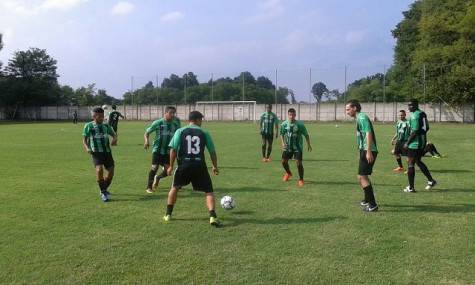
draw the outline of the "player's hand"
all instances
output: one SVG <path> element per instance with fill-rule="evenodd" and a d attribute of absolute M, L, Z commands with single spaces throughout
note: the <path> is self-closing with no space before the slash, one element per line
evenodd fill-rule
<path fill-rule="evenodd" d="M 374 161 L 374 157 L 372 152 L 371 151 L 367 151 L 366 154 L 366 158 L 369 164 L 372 164 Z"/>
<path fill-rule="evenodd" d="M 308 147 L 308 151 L 311 152 L 313 150 L 311 145 L 309 143 Z"/>
<path fill-rule="evenodd" d="M 117 146 L 117 138 L 113 138 L 111 144 L 113 146 Z"/>
<path fill-rule="evenodd" d="M 172 176 L 173 170 L 172 166 L 169 166 L 167 169 L 167 174 L 168 176 Z"/>
<path fill-rule="evenodd" d="M 217 167 L 213 167 L 212 170 L 214 175 L 219 175 L 219 169 Z"/>
<path fill-rule="evenodd" d="M 408 149 L 408 145 L 406 142 L 403 146 L 403 147 L 406 151 Z"/>
<path fill-rule="evenodd" d="M 287 147 L 286 144 L 281 144 L 282 151 L 283 149 L 284 151 Z"/>
<path fill-rule="evenodd" d="M 145 142 L 144 145 L 144 149 L 147 150 L 148 150 L 150 145 L 149 146 L 149 142 Z"/>
<path fill-rule="evenodd" d="M 391 145 L 395 145 L 395 140 L 393 138 L 391 141 Z"/>
<path fill-rule="evenodd" d="M 93 153 L 91 149 L 87 149 L 86 151 L 88 154 L 92 154 Z"/>

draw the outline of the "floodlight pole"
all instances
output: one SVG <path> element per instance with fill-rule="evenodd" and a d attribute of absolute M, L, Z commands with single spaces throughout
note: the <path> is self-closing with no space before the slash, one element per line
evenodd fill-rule
<path fill-rule="evenodd" d="M 309 104 L 311 104 L 312 88 L 312 68 L 310 68 L 309 71 Z"/>
<path fill-rule="evenodd" d="M 244 77 L 244 73 L 241 73 L 242 81 L 242 101 L 245 101 L 245 84 Z"/>
<path fill-rule="evenodd" d="M 185 106 L 187 104 L 186 100 L 187 86 L 187 74 L 185 74 L 184 79 L 184 102 Z"/>
<path fill-rule="evenodd" d="M 424 62 L 423 67 L 423 90 L 424 106 L 424 110 L 425 112 L 426 104 L 426 65 Z"/>
<path fill-rule="evenodd" d="M 383 74 L 383 122 L 385 122 L 385 99 L 386 93 L 385 95 L 386 85 L 386 65 L 383 65 L 383 71 L 384 69 Z"/>
<path fill-rule="evenodd" d="M 134 93 L 133 95 L 134 89 L 134 76 L 131 76 L 131 105 L 135 104 L 134 103 Z"/>
<path fill-rule="evenodd" d="M 158 107 L 159 104 L 159 90 L 158 92 L 159 88 L 158 90 L 159 78 L 157 73 L 156 76 L 156 84 L 155 88 L 156 92 L 156 101 L 157 99 L 156 103 Z"/>
<path fill-rule="evenodd" d="M 211 101 L 214 102 L 214 75 L 212 72 L 211 77 Z"/>
<path fill-rule="evenodd" d="M 275 93 L 274 91 L 275 95 L 275 104 L 277 109 L 277 90 L 278 86 L 277 79 L 278 77 L 277 76 L 278 72 L 276 68 L 275 71 Z"/>

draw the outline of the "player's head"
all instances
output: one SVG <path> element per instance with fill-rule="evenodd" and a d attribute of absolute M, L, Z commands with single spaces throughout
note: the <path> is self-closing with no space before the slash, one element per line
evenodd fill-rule
<path fill-rule="evenodd" d="M 411 99 L 408 104 L 409 111 L 412 112 L 416 111 L 419 107 L 419 103 L 417 99 Z"/>
<path fill-rule="evenodd" d="M 359 101 L 355 99 L 353 99 L 348 101 L 345 107 L 346 113 L 348 115 L 351 117 L 356 117 L 357 113 L 359 113 L 361 110 L 361 105 Z"/>
<path fill-rule="evenodd" d="M 266 110 L 267 112 L 271 112 L 272 110 L 272 104 L 267 104 L 266 106 Z"/>
<path fill-rule="evenodd" d="M 165 120 L 170 121 L 175 117 L 176 112 L 176 108 L 173 106 L 168 106 L 165 108 L 165 112 L 164 116 Z"/>
<path fill-rule="evenodd" d="M 104 109 L 100 108 L 102 107 L 97 107 L 92 110 L 92 114 L 93 120 L 97 123 L 103 123 L 104 119 Z"/>
<path fill-rule="evenodd" d="M 201 126 L 202 122 L 202 120 L 204 117 L 202 113 L 198 111 L 191 111 L 188 118 L 190 123 L 192 123 L 196 125 Z"/>
<path fill-rule="evenodd" d="M 406 114 L 405 110 L 400 110 L 399 113 L 399 119 L 401 120 L 405 120 L 406 118 Z"/>
<path fill-rule="evenodd" d="M 296 110 L 294 108 L 290 108 L 289 110 L 288 108 L 288 117 L 290 121 L 295 121 L 296 115 Z"/>
<path fill-rule="evenodd" d="M 110 107 L 114 110 L 116 110 L 117 106 L 115 105 L 113 105 Z"/>

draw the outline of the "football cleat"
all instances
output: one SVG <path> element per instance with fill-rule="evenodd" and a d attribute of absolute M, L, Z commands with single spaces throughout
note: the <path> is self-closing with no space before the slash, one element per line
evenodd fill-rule
<path fill-rule="evenodd" d="M 160 180 L 157 174 L 156 176 L 155 174 L 154 179 L 152 186 L 152 190 L 155 191 L 157 188 L 159 184 Z"/>
<path fill-rule="evenodd" d="M 155 191 L 153 189 L 149 188 L 148 187 L 145 191 L 150 194 L 154 193 Z"/>
<path fill-rule="evenodd" d="M 293 176 L 291 174 L 287 173 L 285 173 L 282 179 L 284 182 L 290 181 L 288 180 Z"/>
<path fill-rule="evenodd" d="M 222 225 L 220 221 L 219 222 L 218 218 L 212 217 L 210 217 L 210 225 L 211 225 L 215 227 L 220 227 Z"/>
<path fill-rule="evenodd" d="M 272 161 L 271 158 L 267 158 L 266 161 L 267 162 L 271 162 Z"/>
<path fill-rule="evenodd" d="M 106 193 L 102 193 L 100 194 L 101 196 L 101 200 L 104 202 L 108 202 L 109 200 L 108 195 Z"/>
<path fill-rule="evenodd" d="M 369 205 L 369 202 L 367 202 L 364 200 L 363 199 L 360 203 L 360 206 L 365 207 Z"/>
<path fill-rule="evenodd" d="M 298 180 L 298 185 L 299 187 L 303 187 L 304 185 L 304 181 L 305 180 L 302 179 Z"/>
<path fill-rule="evenodd" d="M 408 186 L 402 190 L 407 193 L 414 193 L 417 191 L 415 189 L 411 188 L 409 187 L 411 186 Z"/>
<path fill-rule="evenodd" d="M 171 219 L 171 215 L 165 215 L 163 218 L 164 222 L 169 222 Z"/>
<path fill-rule="evenodd" d="M 378 205 L 374 205 L 374 206 L 369 205 L 364 208 L 363 209 L 364 212 L 374 212 L 378 211 L 379 208 Z"/>
<path fill-rule="evenodd" d="M 434 188 L 437 184 L 438 183 L 434 180 L 432 181 L 428 181 L 427 186 L 425 188 L 426 190 L 430 190 Z"/>
<path fill-rule="evenodd" d="M 394 169 L 393 168 L 393 172 L 397 173 L 401 173 L 405 171 L 403 167 L 398 167 Z"/>
<path fill-rule="evenodd" d="M 262 160 L 261 161 L 265 163 L 266 161 L 267 163 L 267 159 L 266 158 L 262 158 Z"/>

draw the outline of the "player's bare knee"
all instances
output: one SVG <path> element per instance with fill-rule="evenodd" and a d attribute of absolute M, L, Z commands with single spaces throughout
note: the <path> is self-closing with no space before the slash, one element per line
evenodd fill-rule
<path fill-rule="evenodd" d="M 158 169 L 158 165 L 155 165 L 155 164 L 151 166 L 151 170 L 153 171 L 157 171 Z"/>

